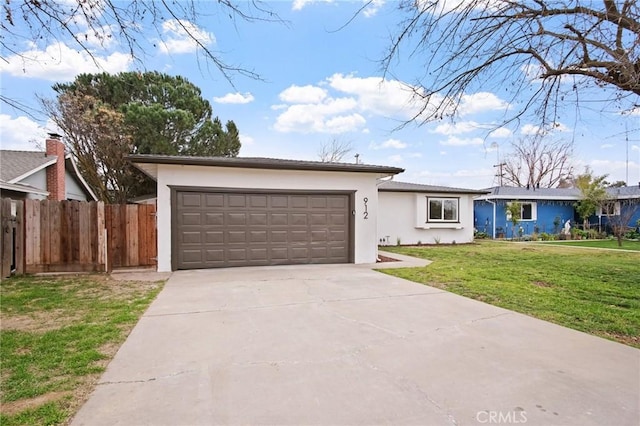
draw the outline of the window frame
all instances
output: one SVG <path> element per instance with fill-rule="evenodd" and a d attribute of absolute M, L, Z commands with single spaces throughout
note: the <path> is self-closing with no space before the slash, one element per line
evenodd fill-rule
<path fill-rule="evenodd" d="M 460 197 L 442 197 L 426 196 L 426 205 L 427 209 L 426 214 L 426 223 L 460 223 Z M 444 219 L 445 213 L 445 201 L 455 201 L 455 219 Z M 431 201 L 435 201 L 441 201 L 440 219 L 431 219 Z"/>
<path fill-rule="evenodd" d="M 611 217 L 620 215 L 620 209 L 621 207 L 619 201 L 612 201 L 602 204 L 604 205 L 599 206 L 599 210 L 600 216 Z"/>
<path fill-rule="evenodd" d="M 520 217 L 519 221 L 537 221 L 537 201 L 514 201 L 506 204 L 509 205 L 516 202 L 520 205 Z M 531 212 L 531 217 L 527 219 L 523 218 L 524 206 L 529 204 L 531 207 L 530 214 Z M 511 214 L 506 210 L 506 217 L 507 221 L 511 221 Z"/>

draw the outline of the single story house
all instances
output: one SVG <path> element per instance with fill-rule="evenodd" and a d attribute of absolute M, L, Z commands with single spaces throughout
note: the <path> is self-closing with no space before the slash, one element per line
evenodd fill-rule
<path fill-rule="evenodd" d="M 533 233 L 558 233 L 569 219 L 572 228 L 575 224 L 581 225 L 582 223 L 575 210 L 575 204 L 582 198 L 579 190 L 575 188 L 541 188 L 511 187 L 503 186 L 488 189 L 489 193 L 477 197 L 474 202 L 474 223 L 476 230 L 487 233 L 491 238 L 511 238 L 518 235 L 521 226 L 523 235 L 529 235 Z M 611 201 L 606 203 L 603 208 L 598 208 L 596 214 L 589 219 L 590 225 L 607 227 L 611 216 L 619 215 L 621 210 L 634 209 L 635 213 L 627 225 L 633 226 L 640 217 L 640 185 L 618 188 L 607 188 Z M 518 202 L 521 206 L 521 218 L 518 223 L 518 229 L 514 230 L 506 207 L 513 202 Z"/>
<path fill-rule="evenodd" d="M 373 263 L 377 260 L 378 180 L 404 172 L 402 168 L 368 165 L 257 158 L 193 157 L 149 155 L 130 155 L 130 162 L 157 181 L 157 213 L 158 271 L 220 267 L 315 263 Z"/>
<path fill-rule="evenodd" d="M 487 194 L 487 191 L 408 183 L 389 180 L 381 183 L 378 187 L 378 236 L 380 245 L 411 244 L 468 243 L 474 240 L 474 197 Z"/>
<path fill-rule="evenodd" d="M 46 152 L 26 151 L 0 150 L 0 197 L 19 200 L 24 199 L 49 199 L 58 201 L 63 200 L 96 201 L 97 198 L 79 172 L 76 164 L 70 154 L 65 154 L 64 144 L 60 140 L 58 135 L 52 134 L 46 141 Z"/>

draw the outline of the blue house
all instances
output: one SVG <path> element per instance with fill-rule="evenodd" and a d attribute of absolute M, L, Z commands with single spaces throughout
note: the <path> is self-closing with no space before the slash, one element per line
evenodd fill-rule
<path fill-rule="evenodd" d="M 575 210 L 575 203 L 579 201 L 581 197 L 580 190 L 573 188 L 538 188 L 506 187 L 491 187 L 488 194 L 475 198 L 474 203 L 474 225 L 476 230 L 486 233 L 493 238 L 512 238 L 520 235 L 529 235 L 533 233 L 558 233 L 569 219 L 571 226 L 583 224 Z M 607 202 L 589 220 L 591 226 L 600 226 L 604 231 L 610 224 L 612 217 L 631 210 L 635 212 L 629 221 L 627 226 L 634 227 L 640 216 L 640 186 L 612 188 L 607 189 L 611 201 Z M 521 206 L 521 217 L 515 230 L 506 209 L 511 202 L 518 202 Z"/>

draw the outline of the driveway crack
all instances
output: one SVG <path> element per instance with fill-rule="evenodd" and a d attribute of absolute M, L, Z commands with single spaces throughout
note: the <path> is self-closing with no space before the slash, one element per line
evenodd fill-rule
<path fill-rule="evenodd" d="M 161 380 L 195 372 L 195 370 L 185 370 L 174 373 L 157 377 L 153 377 L 145 379 L 133 380 L 110 381 L 106 381 L 97 383 L 98 386 L 105 385 L 129 384 L 140 383 L 145 383 L 152 382 L 157 380 Z"/>

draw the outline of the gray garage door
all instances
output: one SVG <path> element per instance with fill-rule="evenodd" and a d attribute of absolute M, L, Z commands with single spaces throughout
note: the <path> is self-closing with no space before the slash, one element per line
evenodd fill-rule
<path fill-rule="evenodd" d="M 313 263 L 346 263 L 350 261 L 349 222 L 349 194 L 244 193 L 176 191 L 175 196 L 174 213 L 176 218 L 174 239 L 175 267 L 179 269 L 211 268 L 220 267 Z"/>

